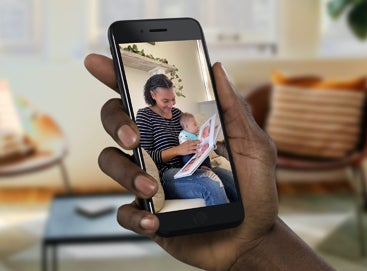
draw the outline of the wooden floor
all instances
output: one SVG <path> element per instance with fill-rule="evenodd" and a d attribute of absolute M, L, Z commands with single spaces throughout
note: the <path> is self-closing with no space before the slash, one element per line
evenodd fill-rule
<path fill-rule="evenodd" d="M 64 189 L 58 188 L 0 188 L 0 203 L 31 202 L 46 202 L 52 199 L 53 196 L 62 194 L 66 193 Z M 111 188 L 105 189 L 101 188 L 95 189 L 77 188 L 73 188 L 72 194 L 85 194 L 106 193 L 110 193 L 123 192 L 127 190 Z"/>
<path fill-rule="evenodd" d="M 323 182 L 317 183 L 319 182 L 305 183 L 307 182 L 299 183 L 278 183 L 277 186 L 279 194 L 290 194 L 309 193 L 328 194 L 333 193 L 339 191 L 352 191 L 352 189 L 349 183 L 345 181 L 338 181 L 336 182 Z"/>
<path fill-rule="evenodd" d="M 43 202 L 48 201 L 55 195 L 66 193 L 63 189 L 51 188 L 0 188 L 0 203 L 29 202 Z M 278 190 L 280 195 L 288 194 L 311 193 L 328 194 L 333 193 L 336 191 L 351 191 L 351 189 L 347 182 L 341 182 L 315 183 L 278 183 Z M 77 188 L 73 188 L 73 193 L 80 194 L 102 193 L 121 192 L 125 191 L 121 188 L 122 189 L 111 188 L 105 189 L 101 188 L 95 189 Z"/>

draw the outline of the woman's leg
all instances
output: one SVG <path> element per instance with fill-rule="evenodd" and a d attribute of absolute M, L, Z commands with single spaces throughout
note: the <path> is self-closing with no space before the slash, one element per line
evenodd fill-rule
<path fill-rule="evenodd" d="M 181 178 L 175 179 L 173 177 L 178 171 L 180 169 L 174 168 L 168 170 L 163 174 L 162 179 L 162 183 L 165 193 L 166 199 L 180 199 L 199 198 L 203 198 L 205 201 L 207 206 L 228 203 L 229 201 L 227 197 L 223 186 L 219 183 L 210 178 L 209 171 L 200 169 L 196 170 L 193 175 Z"/>
<path fill-rule="evenodd" d="M 214 167 L 213 169 L 212 167 L 213 172 L 219 177 L 223 184 L 227 195 L 231 203 L 238 200 L 238 196 L 237 194 L 233 176 L 232 172 L 223 168 L 218 167 Z"/>

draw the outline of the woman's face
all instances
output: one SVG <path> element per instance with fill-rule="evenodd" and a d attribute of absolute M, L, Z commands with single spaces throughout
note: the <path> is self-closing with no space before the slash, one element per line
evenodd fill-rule
<path fill-rule="evenodd" d="M 151 92 L 152 97 L 156 102 L 156 106 L 164 113 L 170 113 L 176 102 L 175 97 L 175 93 L 173 88 L 163 88 L 159 87 L 152 91 Z"/>

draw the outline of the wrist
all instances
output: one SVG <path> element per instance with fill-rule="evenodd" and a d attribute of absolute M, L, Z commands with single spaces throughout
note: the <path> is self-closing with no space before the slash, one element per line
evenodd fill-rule
<path fill-rule="evenodd" d="M 230 271 L 257 270 L 296 270 L 300 271 L 307 270 L 335 270 L 322 259 L 280 219 L 277 218 L 273 226 L 263 237 L 252 244 L 251 248 L 244 251 L 237 258 L 236 262 L 231 266 Z"/>
<path fill-rule="evenodd" d="M 173 149 L 174 157 L 178 156 L 183 155 L 181 149 L 181 145 L 178 145 L 172 148 Z"/>

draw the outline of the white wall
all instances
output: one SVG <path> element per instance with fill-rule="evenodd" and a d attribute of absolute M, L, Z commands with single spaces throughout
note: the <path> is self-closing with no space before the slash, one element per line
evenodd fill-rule
<path fill-rule="evenodd" d="M 183 94 L 187 97 L 176 97 L 176 107 L 177 107 L 184 111 L 192 110 L 192 103 L 195 103 L 206 100 L 205 91 L 198 91 L 204 89 L 204 83 L 202 80 L 200 68 L 198 62 L 197 46 L 195 41 L 181 41 L 177 42 L 160 42 L 153 45 L 145 43 L 137 44 L 139 50 L 144 49 L 145 54 L 151 54 L 155 57 L 164 58 L 168 59 L 168 64 L 174 65 L 179 69 L 178 73 L 183 82 L 179 83 L 183 86 Z M 135 107 L 135 113 L 138 109 L 146 106 L 143 96 L 144 85 L 150 75 L 146 72 L 131 68 L 126 69 L 131 98 L 134 101 L 139 101 Z"/>
<path fill-rule="evenodd" d="M 68 62 L 48 63 L 31 62 L 27 63 L 7 63 L 5 68 L 0 68 L 0 77 L 5 78 L 10 82 L 11 88 L 15 94 L 25 97 L 38 108 L 42 111 L 52 116 L 58 123 L 64 132 L 69 145 L 69 153 L 65 161 L 72 183 L 85 185 L 96 184 L 105 184 L 108 178 L 100 171 L 97 165 L 97 159 L 99 151 L 106 146 L 113 144 L 112 140 L 106 135 L 101 124 L 99 111 L 104 102 L 111 97 L 116 95 L 90 76 L 84 68 L 82 60 Z M 53 185 L 57 186 L 61 184 L 61 178 L 56 168 L 41 174 L 34 174 L 13 178 L 9 182 L 1 178 L 0 187 L 7 184 L 14 185 Z"/>
<path fill-rule="evenodd" d="M 224 62 L 224 64 L 236 85 L 240 89 L 247 88 L 256 85 L 268 82 L 270 81 L 270 76 L 272 71 L 277 70 L 290 75 L 318 75 L 330 78 L 348 78 L 360 76 L 367 76 L 367 58 L 317 58 L 280 58 L 258 59 L 246 59 Z"/>

